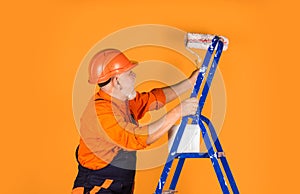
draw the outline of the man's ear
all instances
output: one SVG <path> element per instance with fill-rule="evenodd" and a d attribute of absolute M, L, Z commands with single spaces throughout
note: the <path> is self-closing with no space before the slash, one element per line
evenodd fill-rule
<path fill-rule="evenodd" d="M 121 86 L 118 80 L 118 77 L 116 76 L 114 77 L 112 77 L 112 86 L 116 88 L 121 89 Z"/>

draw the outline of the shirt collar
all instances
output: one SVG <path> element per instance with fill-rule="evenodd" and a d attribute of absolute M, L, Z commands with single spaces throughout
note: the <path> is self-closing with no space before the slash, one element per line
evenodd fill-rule
<path fill-rule="evenodd" d="M 112 96 L 108 94 L 102 90 L 100 89 L 95 95 L 95 99 L 100 99 L 98 98 L 113 102 L 119 104 L 123 104 L 127 102 L 128 101 L 123 101 Z"/>

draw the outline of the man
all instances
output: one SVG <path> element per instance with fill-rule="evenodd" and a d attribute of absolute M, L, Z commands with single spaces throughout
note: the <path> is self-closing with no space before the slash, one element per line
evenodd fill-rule
<path fill-rule="evenodd" d="M 137 62 L 131 61 L 120 51 L 115 49 L 107 49 L 99 52 L 91 59 L 89 67 L 89 83 L 99 85 L 100 89 L 89 102 L 81 118 L 80 134 L 81 136 L 79 145 L 76 152 L 78 163 L 78 174 L 75 180 L 72 193 L 75 194 L 92 194 L 96 193 L 119 194 L 133 194 L 136 160 L 136 150 L 143 149 L 157 140 L 165 134 L 175 123 L 180 117 L 195 114 L 198 106 L 198 101 L 195 97 L 185 100 L 158 120 L 146 126 L 139 126 L 138 121 L 147 111 L 159 109 L 192 87 L 198 75 L 198 71 L 193 72 L 189 79 L 184 80 L 170 87 L 158 88 L 154 89 L 149 92 L 139 93 L 135 91 L 134 87 L 136 75 L 132 70 L 137 64 Z"/>

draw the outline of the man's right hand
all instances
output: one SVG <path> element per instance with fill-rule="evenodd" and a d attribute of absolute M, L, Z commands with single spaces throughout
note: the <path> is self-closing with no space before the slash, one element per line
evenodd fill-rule
<path fill-rule="evenodd" d="M 193 98 L 189 98 L 185 100 L 180 104 L 178 106 L 180 107 L 181 111 L 181 116 L 193 115 L 197 113 L 196 112 L 198 107 L 199 100 L 195 97 Z"/>
<path fill-rule="evenodd" d="M 157 140 L 170 129 L 176 122 L 181 117 L 189 115 L 193 115 L 196 113 L 198 106 L 198 99 L 196 98 L 188 98 L 178 105 L 173 109 L 170 111 L 163 117 L 156 121 L 148 125 L 148 131 L 149 135 L 147 139 L 147 144 L 149 145 L 156 141 Z"/>

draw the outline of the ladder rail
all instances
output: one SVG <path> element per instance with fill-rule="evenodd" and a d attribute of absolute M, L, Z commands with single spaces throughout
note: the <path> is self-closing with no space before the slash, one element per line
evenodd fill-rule
<path fill-rule="evenodd" d="M 221 157 L 220 159 L 227 177 L 231 187 L 234 194 L 239 194 L 239 190 L 238 189 L 234 178 L 229 166 L 229 164 L 226 158 L 227 157 Z M 216 148 L 218 152 L 223 152 L 223 149 L 220 142 L 215 129 L 211 121 L 206 117 L 202 115 L 201 114 L 200 119 L 204 122 L 205 122 L 209 129 Z"/>
<path fill-rule="evenodd" d="M 218 158 L 216 153 L 214 152 L 214 148 L 213 148 L 209 138 L 207 132 L 206 128 L 202 121 L 200 120 L 198 124 L 200 125 L 201 130 L 204 141 L 206 146 L 208 150 L 208 153 L 210 157 L 212 164 L 217 176 L 219 183 L 224 194 L 228 194 L 230 193 L 226 182 L 225 179 L 224 175 L 223 175 L 222 171 L 218 162 Z"/>
<path fill-rule="evenodd" d="M 183 117 L 180 125 L 174 140 L 174 142 L 169 153 L 166 164 L 165 165 L 158 183 L 155 193 L 157 194 L 161 194 L 171 167 L 181 139 L 185 127 L 189 120 L 190 116 L 186 116 L 184 117 Z M 202 73 L 199 73 L 195 84 L 192 92 L 191 97 L 195 97 L 199 94 L 200 87 L 204 78 L 206 70 L 210 61 L 211 57 L 216 45 L 219 40 L 219 39 L 218 35 L 212 40 L 212 44 L 208 49 L 201 68 Z"/>
<path fill-rule="evenodd" d="M 199 120 L 199 118 L 198 118 L 201 114 L 210 88 L 213 78 L 219 62 L 223 49 L 223 43 L 222 41 L 218 41 L 218 46 L 210 69 L 205 83 L 203 89 L 202 94 L 200 98 L 198 107 L 196 115 L 198 116 L 194 117 L 193 122 L 191 123 L 196 124 Z"/>
<path fill-rule="evenodd" d="M 220 184 L 224 193 L 229 193 L 225 180 L 220 167 L 217 163 L 218 163 L 218 158 L 214 156 L 216 155 L 210 142 L 208 134 L 206 131 L 205 126 L 201 126 L 199 122 L 201 122 L 199 115 L 200 115 L 204 106 L 212 81 L 214 75 L 222 53 L 223 49 L 223 42 L 218 40 L 218 44 L 216 52 L 211 66 L 204 86 L 201 97 L 200 96 L 199 104 L 196 115 L 193 118 L 192 124 L 199 124 L 202 132 L 203 138 L 205 141 L 206 146 L 209 150 L 208 154 L 211 159 Z M 180 158 L 178 163 L 171 183 L 169 188 L 173 190 L 175 190 L 183 165 L 184 161 L 184 158 Z"/>
<path fill-rule="evenodd" d="M 185 127 L 188 122 L 189 117 L 187 116 L 182 118 L 181 124 L 175 137 L 175 139 L 167 159 L 167 163 L 166 163 L 161 176 L 155 192 L 157 194 L 161 193 L 165 183 L 171 167 L 173 162 L 174 156 L 177 150 Z M 199 73 L 191 95 L 191 97 L 195 97 L 199 94 L 200 87 L 204 78 L 206 70 L 210 61 L 212 55 L 216 45 L 220 38 L 216 36 L 212 41 L 212 44 L 207 51 L 203 63 L 201 67 L 201 72 Z"/>
<path fill-rule="evenodd" d="M 175 172 L 170 185 L 169 189 L 174 190 L 175 190 L 176 186 L 178 182 L 181 171 L 185 161 L 185 158 L 179 158 L 178 164 L 177 164 Z"/>
<path fill-rule="evenodd" d="M 187 116 L 183 117 L 170 151 L 168 156 L 167 161 L 164 167 L 156 189 L 155 194 L 161 194 L 171 169 L 172 164 L 174 159 L 178 158 L 179 160 L 168 191 L 174 192 L 182 169 L 186 158 L 210 158 L 214 169 L 218 179 L 219 183 L 224 194 L 229 194 L 230 192 L 218 160 L 220 159 L 227 178 L 230 184 L 232 190 L 234 194 L 239 194 L 237 186 L 230 169 L 226 158 L 214 127 L 210 120 L 201 114 L 205 102 L 219 61 L 223 50 L 223 41 L 217 36 L 215 36 L 210 46 L 207 50 L 205 57 L 195 84 L 192 92 L 190 97 L 197 97 L 198 94 L 211 58 L 217 44 L 218 44 L 208 75 L 205 82 L 199 102 L 199 105 L 195 116 Z M 192 120 L 192 124 L 199 124 L 204 141 L 204 142 L 208 151 L 207 153 L 192 153 L 184 154 L 176 153 L 185 128 L 190 118 Z M 212 143 L 206 129 L 206 125 L 208 127 L 212 139 Z"/>

